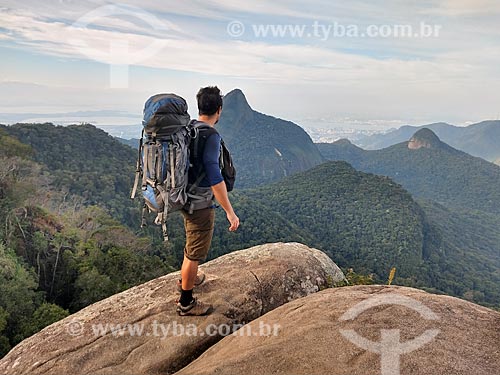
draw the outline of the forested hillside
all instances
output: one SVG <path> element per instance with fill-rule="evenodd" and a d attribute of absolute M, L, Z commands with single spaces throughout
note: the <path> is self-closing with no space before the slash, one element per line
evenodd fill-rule
<path fill-rule="evenodd" d="M 133 149 L 124 145 L 103 131 L 89 124 L 84 125 L 60 126 L 46 123 L 44 124 L 18 124 L 11 126 L 3 127 L 4 131 L 31 147 L 33 151 L 33 160 L 42 165 L 51 176 L 51 186 L 53 190 L 64 191 L 82 198 L 85 205 L 99 205 L 107 209 L 112 216 L 128 224 L 138 220 L 136 206 L 130 199 L 129 195 L 133 181 L 137 154 Z"/>
<path fill-rule="evenodd" d="M 485 213 L 477 210 L 457 209 L 450 209 L 431 201 L 419 199 L 419 203 L 424 210 L 431 226 L 436 229 L 439 234 L 439 240 L 437 244 L 444 252 L 444 257 L 436 264 L 430 264 L 434 267 L 439 266 L 439 277 L 446 285 L 440 288 L 448 293 L 460 296 L 469 300 L 475 301 L 492 306 L 500 307 L 500 218 L 496 215 Z"/>
<path fill-rule="evenodd" d="M 413 200 L 410 194 L 390 179 L 360 172 L 343 162 L 330 162 L 317 167 L 312 170 L 293 176 L 278 183 L 247 192 L 250 197 L 267 205 L 300 227 L 311 233 L 317 244 L 343 267 L 354 267 L 362 273 L 374 273 L 378 281 L 385 279 L 392 267 L 397 267 L 400 278 L 411 278 L 426 255 L 424 232 L 425 220 L 419 207 Z"/>
<path fill-rule="evenodd" d="M 46 326 L 70 313 L 108 296 L 170 271 L 174 262 L 165 255 L 155 250 L 149 238 L 137 236 L 101 208 L 89 205 L 79 197 L 57 190 L 55 180 L 59 177 L 57 163 L 63 157 L 55 153 L 52 161 L 35 149 L 6 134 L 5 129 L 0 129 L 0 261 L 0 355 L 4 354 L 15 344 Z M 85 178 L 97 175 L 83 162 L 82 167 Z M 55 173 L 51 175 L 46 166 L 31 160 L 32 156 L 49 164 Z M 93 161 L 98 161 L 102 149 L 96 146 Z M 68 160 L 68 165 L 72 165 L 81 154 L 69 153 L 75 159 Z M 70 130 L 88 135 L 87 128 Z M 76 179 L 80 179 L 77 168 L 70 174 Z M 96 190 L 103 188 L 97 181 L 91 181 Z M 39 141 L 38 145 L 51 142 L 49 137 Z M 28 132 L 26 136 L 32 140 L 37 132 Z M 50 126 L 51 133 L 62 130 Z M 101 139 L 92 139 L 97 142 L 107 138 Z M 118 149 L 116 159 L 120 157 Z M 112 175 L 108 178 L 120 178 Z"/>
<path fill-rule="evenodd" d="M 436 205 L 426 203 L 423 210 L 413 199 L 409 193 L 390 179 L 360 172 L 343 162 L 325 163 L 312 170 L 289 178 L 275 184 L 247 192 L 249 196 L 266 203 L 274 210 L 313 235 L 317 246 L 328 253 L 338 264 L 345 268 L 351 267 L 362 273 L 373 273 L 377 281 L 383 282 L 392 267 L 398 268 L 396 283 L 434 289 L 489 305 L 498 305 L 500 300 L 500 245 L 498 228 L 499 220 L 491 222 L 492 215 L 477 213 L 471 217 L 469 212 L 461 211 L 459 216 L 455 216 L 455 211 L 437 209 Z"/>

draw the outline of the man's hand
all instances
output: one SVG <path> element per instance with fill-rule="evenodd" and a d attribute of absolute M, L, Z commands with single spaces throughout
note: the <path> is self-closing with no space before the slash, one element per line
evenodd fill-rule
<path fill-rule="evenodd" d="M 212 186 L 212 190 L 216 199 L 226 212 L 227 218 L 230 224 L 229 231 L 233 232 L 237 230 L 239 226 L 240 222 L 232 207 L 228 197 L 226 186 L 224 180 L 222 182 L 216 185 Z"/>
<path fill-rule="evenodd" d="M 238 216 L 233 212 L 229 214 L 227 214 L 227 218 L 230 224 L 229 231 L 233 232 L 237 230 L 239 226 L 240 222 Z"/>

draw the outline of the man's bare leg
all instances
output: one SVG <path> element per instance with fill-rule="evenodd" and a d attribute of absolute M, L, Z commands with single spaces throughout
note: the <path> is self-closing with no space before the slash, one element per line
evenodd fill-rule
<path fill-rule="evenodd" d="M 177 311 L 179 315 L 204 315 L 210 312 L 212 305 L 203 303 L 194 298 L 193 297 L 193 290 L 197 274 L 199 262 L 190 260 L 188 258 L 184 257 L 183 263 L 181 269 L 181 276 L 182 280 L 181 287 L 182 287 L 180 301 L 179 299 Z"/>
<path fill-rule="evenodd" d="M 195 281 L 197 274 L 199 261 L 193 261 L 184 256 L 184 257 L 181 269 L 182 289 L 185 290 L 192 290 L 194 287 Z"/>

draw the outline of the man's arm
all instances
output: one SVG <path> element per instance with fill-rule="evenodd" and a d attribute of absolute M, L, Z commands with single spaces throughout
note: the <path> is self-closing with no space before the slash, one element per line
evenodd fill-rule
<path fill-rule="evenodd" d="M 221 139 L 217 133 L 208 137 L 205 146 L 203 160 L 205 171 L 207 175 L 206 177 L 210 184 L 215 198 L 226 212 L 227 218 L 231 225 L 230 224 L 229 231 L 235 231 L 239 226 L 239 219 L 236 215 L 232 207 L 228 197 L 226 185 L 223 178 L 219 167 L 219 163 Z"/>
<path fill-rule="evenodd" d="M 229 231 L 236 231 L 240 225 L 239 219 L 235 213 L 229 200 L 225 182 L 223 181 L 211 187 L 215 198 L 226 212 L 227 218 L 230 223 Z"/>

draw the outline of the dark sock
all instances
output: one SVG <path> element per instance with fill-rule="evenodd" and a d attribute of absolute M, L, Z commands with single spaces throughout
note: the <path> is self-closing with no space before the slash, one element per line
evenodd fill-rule
<path fill-rule="evenodd" d="M 185 290 L 181 289 L 181 291 L 180 304 L 185 307 L 186 306 L 188 306 L 191 302 L 193 298 L 193 289 L 189 290 Z"/>

